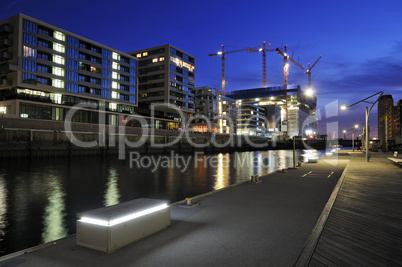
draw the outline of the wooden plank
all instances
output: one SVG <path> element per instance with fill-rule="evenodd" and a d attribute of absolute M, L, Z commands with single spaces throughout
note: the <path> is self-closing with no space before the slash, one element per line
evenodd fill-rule
<path fill-rule="evenodd" d="M 335 233 L 326 228 L 323 234 L 323 238 L 324 237 L 340 244 L 349 244 L 346 246 L 356 248 L 356 251 L 362 251 L 362 250 L 366 251 L 371 255 L 375 254 L 384 259 L 384 261 L 387 265 L 390 262 L 394 263 L 394 264 L 402 266 L 402 260 L 401 255 L 397 252 L 399 251 L 389 244 L 387 247 L 381 247 L 374 241 L 370 243 L 365 242 L 361 242 L 355 237 L 350 238 L 347 234 L 348 233 L 340 232 Z"/>
<path fill-rule="evenodd" d="M 340 267 L 339 265 L 331 261 L 323 256 L 319 253 L 315 252 L 312 258 L 316 260 L 313 262 L 317 262 L 322 266 Z M 309 265 L 310 267 L 310 264 Z"/>
<path fill-rule="evenodd" d="M 337 257 L 347 260 L 348 258 L 350 263 L 351 262 L 364 266 L 385 266 L 382 262 L 372 258 L 369 254 L 368 256 L 362 254 L 356 253 L 353 248 L 343 244 L 338 243 L 324 237 L 322 237 L 322 241 L 325 242 L 325 246 L 319 248 L 329 253 L 333 253 Z"/>
<path fill-rule="evenodd" d="M 325 264 L 314 256 L 313 256 L 308 266 L 311 267 L 327 267 L 330 265 Z M 320 257 L 319 254 L 318 256 Z"/>
<path fill-rule="evenodd" d="M 356 239 L 358 241 L 363 243 L 366 242 L 376 246 L 381 247 L 388 249 L 392 249 L 393 248 L 389 248 L 388 244 L 392 243 L 392 247 L 396 249 L 401 249 L 402 252 L 402 245 L 400 239 L 400 234 L 397 234 L 389 238 L 386 238 L 385 236 L 373 234 L 367 234 L 367 231 L 363 230 L 355 229 L 351 230 L 347 229 L 341 229 L 335 227 L 336 223 L 329 223 L 328 221 L 328 228 L 324 229 L 336 233 L 342 233 Z"/>
<path fill-rule="evenodd" d="M 401 235 L 399 231 L 394 231 L 390 228 L 379 228 L 374 225 L 368 225 L 361 221 L 356 221 L 346 220 L 341 218 L 337 219 L 332 218 L 332 219 L 327 221 L 328 227 L 333 227 L 335 231 L 339 229 L 339 225 L 342 225 L 345 231 L 351 234 L 363 237 L 368 236 L 374 238 L 378 242 L 387 242 L 396 238 Z"/>
<path fill-rule="evenodd" d="M 396 232 L 402 232 L 402 228 L 401 227 L 394 224 L 389 224 L 391 223 L 385 224 L 380 220 L 376 220 L 376 217 L 369 219 L 364 216 L 359 215 L 352 215 L 348 212 L 344 212 L 342 213 L 337 214 L 337 216 L 331 216 L 330 220 L 334 220 L 339 222 L 340 223 L 344 224 L 345 223 L 351 223 L 351 226 L 355 226 L 357 224 L 357 228 L 361 226 L 364 227 L 369 227 L 369 230 L 374 230 L 372 231 L 380 230 L 385 233 L 388 233 L 393 234 Z"/>
<path fill-rule="evenodd" d="M 342 212 L 342 217 L 349 218 L 359 219 L 363 221 L 370 222 L 372 222 L 378 225 L 380 224 L 384 226 L 384 227 L 388 227 L 396 229 L 402 231 L 402 224 L 398 223 L 383 219 L 383 218 L 372 215 L 365 214 L 361 212 L 356 212 L 348 210 L 342 209 L 343 210 L 335 209 L 331 213 Z"/>
<path fill-rule="evenodd" d="M 401 235 L 402 231 L 401 227 L 395 227 L 394 225 L 384 224 L 377 220 L 369 220 L 366 218 L 359 216 L 350 216 L 349 214 L 345 214 L 342 216 L 332 217 L 328 219 L 346 227 L 357 229 L 362 229 L 366 231 L 371 232 L 374 234 L 378 234 L 381 236 L 385 236 L 388 238 L 395 236 L 395 234 Z"/>
<path fill-rule="evenodd" d="M 354 260 L 349 257 L 347 257 L 341 253 L 339 253 L 331 247 L 333 245 L 328 243 L 324 241 L 317 247 L 316 252 L 323 257 L 333 262 L 338 265 L 343 267 L 356 266 L 365 267 L 362 265 L 358 265 L 359 263 L 354 261 Z"/>

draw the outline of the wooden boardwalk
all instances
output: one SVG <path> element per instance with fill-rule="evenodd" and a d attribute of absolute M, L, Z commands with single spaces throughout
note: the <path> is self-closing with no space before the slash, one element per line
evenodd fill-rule
<path fill-rule="evenodd" d="M 353 157 L 341 188 L 330 213 L 308 266 L 402 266 L 402 169 L 395 166 L 385 158 L 372 158 L 368 164 L 363 157 Z"/>

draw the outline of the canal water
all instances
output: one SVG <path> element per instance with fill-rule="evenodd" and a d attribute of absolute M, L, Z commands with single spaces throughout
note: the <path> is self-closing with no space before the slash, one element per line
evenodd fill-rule
<path fill-rule="evenodd" d="M 18 160 L 5 160 L 0 163 L 0 256 L 58 239 L 76 233 L 76 214 L 80 212 L 111 205 L 139 198 L 145 198 L 164 199 L 171 203 L 211 191 L 220 189 L 239 182 L 249 180 L 251 175 L 256 174 L 264 175 L 293 164 L 292 150 L 277 150 L 271 151 L 245 152 L 185 155 L 172 154 L 164 155 L 141 155 L 134 152 L 124 160 L 119 160 L 115 157 L 101 158 L 73 158 Z M 300 157 L 301 151 L 297 151 L 297 161 Z"/>

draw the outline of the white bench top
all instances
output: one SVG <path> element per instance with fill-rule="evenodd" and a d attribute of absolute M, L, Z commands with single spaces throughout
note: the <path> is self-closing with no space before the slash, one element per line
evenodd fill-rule
<path fill-rule="evenodd" d="M 398 162 L 401 162 L 402 164 L 402 159 L 396 158 L 387 158 L 392 161 L 400 163 Z"/>
<path fill-rule="evenodd" d="M 137 212 L 141 212 L 145 210 L 164 205 L 167 205 L 167 201 L 143 198 L 125 202 L 115 205 L 96 209 L 79 213 L 77 215 L 78 218 L 87 217 L 94 219 L 107 221 L 111 221 Z"/>

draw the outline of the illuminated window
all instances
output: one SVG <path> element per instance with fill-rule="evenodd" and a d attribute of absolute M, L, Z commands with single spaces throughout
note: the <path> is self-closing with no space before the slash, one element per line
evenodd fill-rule
<path fill-rule="evenodd" d="M 138 58 L 141 58 L 142 54 L 141 56 L 141 53 L 139 53 L 135 56 Z"/>
<path fill-rule="evenodd" d="M 59 39 L 57 40 L 65 41 L 65 35 L 62 33 L 58 31 L 54 31 L 54 35 L 53 33 L 54 38 Z"/>
<path fill-rule="evenodd" d="M 115 69 L 120 69 L 120 64 L 115 62 L 112 62 L 112 68 Z"/>
<path fill-rule="evenodd" d="M 111 98 L 115 99 L 119 99 L 120 98 L 120 94 L 116 92 L 112 92 L 111 94 Z"/>
<path fill-rule="evenodd" d="M 112 110 L 117 110 L 117 104 L 115 103 L 109 103 L 109 109 Z"/>
<path fill-rule="evenodd" d="M 142 56 L 148 56 L 148 52 L 144 52 L 143 51 Z"/>
<path fill-rule="evenodd" d="M 52 67 L 52 74 L 59 76 L 64 76 L 64 69 L 57 67 Z"/>
<path fill-rule="evenodd" d="M 160 57 L 159 60 L 161 62 L 165 60 L 165 58 L 164 57 Z"/>
<path fill-rule="evenodd" d="M 112 82 L 112 88 L 115 89 L 119 89 L 120 85 L 120 84 L 116 82 Z"/>
<path fill-rule="evenodd" d="M 60 94 L 51 94 L 50 97 L 54 103 L 59 104 L 61 104 L 62 99 L 62 95 Z"/>
<path fill-rule="evenodd" d="M 153 64 L 154 63 L 158 62 L 158 60 L 159 59 L 155 58 L 153 59 L 152 60 Z"/>
<path fill-rule="evenodd" d="M 55 63 L 64 65 L 65 63 L 65 58 L 61 56 L 57 55 L 53 55 L 53 62 Z"/>
<path fill-rule="evenodd" d="M 0 107 L 0 114 L 6 114 L 6 112 L 7 108 L 5 107 Z"/>
<path fill-rule="evenodd" d="M 112 72 L 112 78 L 115 79 L 120 79 L 120 74 L 115 72 Z"/>
<path fill-rule="evenodd" d="M 117 53 L 113 52 L 112 54 L 112 58 L 116 60 L 120 60 L 120 55 Z"/>
<path fill-rule="evenodd" d="M 23 46 L 23 56 L 25 57 L 32 58 L 36 59 L 37 51 L 36 49 L 26 46 Z"/>
<path fill-rule="evenodd" d="M 52 86 L 55 87 L 60 88 L 64 88 L 64 81 L 57 79 L 52 79 Z"/>
<path fill-rule="evenodd" d="M 53 45 L 53 50 L 63 53 L 65 52 L 65 46 L 61 44 L 57 43 L 54 42 Z"/>

